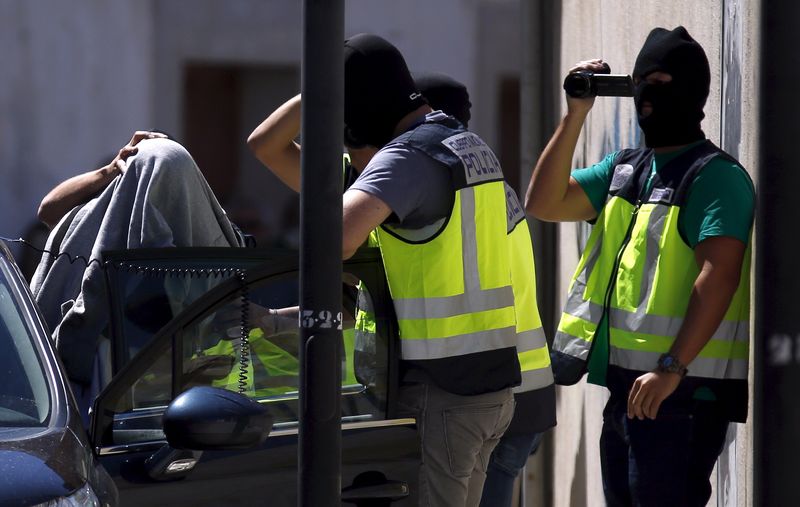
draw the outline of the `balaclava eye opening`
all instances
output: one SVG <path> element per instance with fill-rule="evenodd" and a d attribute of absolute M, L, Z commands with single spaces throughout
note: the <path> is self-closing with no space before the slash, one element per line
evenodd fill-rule
<path fill-rule="evenodd" d="M 639 124 L 645 135 L 645 142 L 648 147 L 678 146 L 706 138 L 699 125 L 704 117 L 703 109 L 709 93 L 710 81 L 710 72 L 708 60 L 702 48 L 689 34 L 684 27 L 680 26 L 671 31 L 661 28 L 654 28 L 648 36 L 636 60 L 633 72 L 634 79 L 639 80 L 634 97 Z M 656 71 L 671 74 L 672 80 L 667 83 L 652 84 L 644 81 L 648 75 Z M 646 117 L 641 114 L 644 101 L 652 105 L 652 112 Z"/>
<path fill-rule="evenodd" d="M 345 41 L 344 55 L 345 71 L 345 96 L 344 100 L 345 144 L 351 146 L 370 145 L 380 149 L 393 138 L 394 129 L 403 117 L 427 103 L 416 87 L 404 59 L 395 46 L 378 36 L 370 34 L 358 34 Z"/>

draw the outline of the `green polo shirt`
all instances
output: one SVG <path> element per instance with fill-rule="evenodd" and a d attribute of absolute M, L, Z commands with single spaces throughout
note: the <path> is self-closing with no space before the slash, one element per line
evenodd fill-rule
<path fill-rule="evenodd" d="M 687 199 L 679 217 L 679 230 L 692 248 L 708 237 L 729 236 L 748 244 L 754 217 L 755 193 L 751 179 L 740 165 L 716 156 L 698 173 L 687 194 Z M 608 155 L 599 163 L 587 168 L 573 170 L 572 175 L 584 191 L 598 214 L 605 205 L 615 166 L 616 152 Z M 606 317 L 599 324 L 588 366 L 588 382 L 605 386 L 609 354 L 609 335 Z M 655 154 L 650 178 L 647 185 L 651 184 L 652 176 L 678 155 L 705 141 L 699 141 L 674 152 Z"/>

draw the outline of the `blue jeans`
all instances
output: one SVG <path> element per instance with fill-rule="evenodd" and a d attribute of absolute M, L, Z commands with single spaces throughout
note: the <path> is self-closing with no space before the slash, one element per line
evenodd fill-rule
<path fill-rule="evenodd" d="M 715 402 L 695 401 L 690 400 L 680 403 L 669 403 L 669 399 L 664 401 L 655 420 L 627 419 L 627 396 L 613 393 L 606 407 L 600 443 L 603 485 L 608 507 L 623 506 L 705 506 L 711 494 L 710 476 L 715 463 L 724 446 L 728 423 Z"/>
<path fill-rule="evenodd" d="M 524 434 L 504 435 L 492 453 L 489 463 L 480 504 L 480 507 L 510 507 L 512 502 L 514 481 L 521 470 L 525 465 L 529 456 L 535 452 L 541 441 L 543 434 L 538 432 Z"/>

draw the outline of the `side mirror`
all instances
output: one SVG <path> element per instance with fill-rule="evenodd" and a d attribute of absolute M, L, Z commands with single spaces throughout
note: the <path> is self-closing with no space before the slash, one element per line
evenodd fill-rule
<path fill-rule="evenodd" d="M 264 442 L 272 427 L 272 418 L 265 407 L 253 400 L 241 394 L 216 387 L 196 386 L 182 393 L 173 400 L 163 414 L 163 429 L 170 447 L 177 449 L 206 450 L 234 450 L 251 448 Z"/>

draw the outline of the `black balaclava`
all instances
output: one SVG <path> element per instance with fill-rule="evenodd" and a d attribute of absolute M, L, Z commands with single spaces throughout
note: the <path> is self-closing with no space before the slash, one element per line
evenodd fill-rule
<path fill-rule="evenodd" d="M 417 88 L 427 100 L 433 109 L 442 111 L 446 114 L 455 117 L 467 129 L 471 116 L 470 112 L 471 104 L 466 86 L 448 75 L 440 73 L 421 73 L 414 73 L 414 80 Z"/>
<path fill-rule="evenodd" d="M 709 63 L 703 49 L 689 34 L 682 25 L 671 31 L 661 28 L 654 28 L 648 36 L 635 62 L 633 77 L 639 80 L 634 97 L 639 124 L 645 135 L 645 144 L 651 148 L 682 145 L 706 138 L 699 125 L 704 116 L 703 109 L 709 93 L 710 79 Z M 671 82 L 660 84 L 650 84 L 643 80 L 649 74 L 656 71 L 665 72 L 672 76 Z M 652 112 L 646 118 L 642 116 L 642 104 L 646 101 L 652 104 Z"/>
<path fill-rule="evenodd" d="M 344 102 L 345 144 L 351 147 L 359 147 L 369 145 L 380 148 L 389 142 L 398 123 L 403 117 L 427 103 L 416 87 L 402 55 L 392 44 L 378 36 L 370 34 L 358 34 L 345 41 L 344 55 L 345 71 L 345 98 Z"/>

